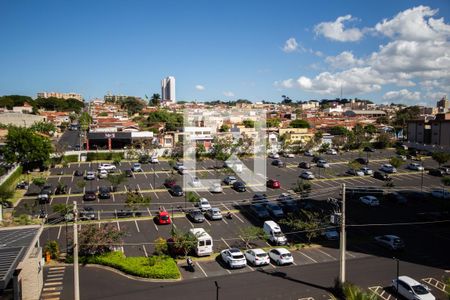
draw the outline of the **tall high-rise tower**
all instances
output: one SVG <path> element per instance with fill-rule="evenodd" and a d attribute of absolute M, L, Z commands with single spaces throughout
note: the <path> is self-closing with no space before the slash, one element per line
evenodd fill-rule
<path fill-rule="evenodd" d="M 162 100 L 165 101 L 174 103 L 176 102 L 175 89 L 175 77 L 171 76 L 170 76 L 163 79 L 162 78 L 161 85 L 161 92 Z"/>

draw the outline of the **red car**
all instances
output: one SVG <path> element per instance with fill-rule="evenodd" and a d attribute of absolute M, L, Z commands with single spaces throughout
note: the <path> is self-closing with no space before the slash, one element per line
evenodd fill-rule
<path fill-rule="evenodd" d="M 267 182 L 267 187 L 274 189 L 279 189 L 281 186 L 279 181 L 278 180 L 270 179 Z"/>
<path fill-rule="evenodd" d="M 169 213 L 166 211 L 160 211 L 156 217 L 156 222 L 160 225 L 171 224 L 171 219 Z"/>
<path fill-rule="evenodd" d="M 166 179 L 164 183 L 165 187 L 170 188 L 176 185 L 176 180 L 172 179 Z"/>

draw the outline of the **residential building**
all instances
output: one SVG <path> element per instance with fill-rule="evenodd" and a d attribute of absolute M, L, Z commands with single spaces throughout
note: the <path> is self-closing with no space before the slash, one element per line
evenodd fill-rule
<path fill-rule="evenodd" d="M 116 95 L 109 93 L 105 95 L 104 96 L 104 101 L 107 102 L 112 102 L 114 103 L 126 100 L 128 98 L 135 98 L 136 100 L 145 101 L 140 97 L 136 96 L 124 95 Z"/>
<path fill-rule="evenodd" d="M 163 101 L 168 103 L 169 104 L 173 104 L 176 102 L 175 85 L 175 77 L 171 76 L 162 79 L 161 84 L 161 96 Z"/>
<path fill-rule="evenodd" d="M 0 116 L 0 124 L 9 125 L 29 127 L 35 123 L 35 122 L 46 121 L 48 119 L 44 116 L 35 115 L 31 114 L 27 114 L 12 112 L 7 112 L 5 113 L 1 113 Z"/>
<path fill-rule="evenodd" d="M 41 92 L 37 93 L 37 98 L 49 98 L 51 97 L 65 99 L 77 99 L 75 100 L 83 101 L 83 98 L 81 94 L 75 93 L 68 93 L 50 92 Z"/>
<path fill-rule="evenodd" d="M 13 108 L 13 112 L 22 113 L 32 113 L 33 109 L 33 108 L 29 103 L 25 102 L 22 106 L 14 106 Z"/>
<path fill-rule="evenodd" d="M 447 99 L 445 95 L 441 100 L 438 101 L 436 107 L 437 105 L 438 112 L 443 113 L 449 112 L 450 106 L 450 101 L 448 100 Z"/>
<path fill-rule="evenodd" d="M 348 117 L 360 117 L 371 118 L 375 118 L 388 115 L 386 113 L 386 112 L 379 110 L 350 110 L 343 113 L 343 114 Z"/>
<path fill-rule="evenodd" d="M 22 299 L 31 300 L 37 300 L 41 298 L 41 293 L 43 286 L 43 269 L 42 250 L 39 239 L 43 229 L 41 225 L 34 225 L 32 226 L 24 226 L 0 228 L 0 299 L 11 299 L 18 300 Z"/>
<path fill-rule="evenodd" d="M 420 119 L 422 120 L 412 120 L 408 121 L 407 128 L 407 138 L 408 142 L 420 144 L 425 145 L 435 145 L 450 148 L 450 113 L 437 114 L 435 120 Z"/>

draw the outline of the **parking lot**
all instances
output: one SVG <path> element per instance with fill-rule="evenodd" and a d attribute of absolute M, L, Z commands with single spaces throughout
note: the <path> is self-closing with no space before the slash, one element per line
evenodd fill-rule
<path fill-rule="evenodd" d="M 135 172 L 112 194 L 110 199 L 98 199 L 94 201 L 83 201 L 83 193 L 87 190 L 97 191 L 99 187 L 112 185 L 105 179 L 84 180 L 82 176 L 73 176 L 76 170 L 83 172 L 98 169 L 98 163 L 72 163 L 69 167 L 52 169 L 47 182 L 54 187 L 60 183 L 67 184 L 67 195 L 53 195 L 50 203 L 45 205 L 49 218 L 49 225 L 41 237 L 43 244 L 47 240 L 58 240 L 62 249 L 66 249 L 66 226 L 60 215 L 52 212 L 52 205 L 61 203 L 70 204 L 76 201 L 81 209 L 88 206 L 94 209 L 98 226 L 107 222 L 124 233 L 124 244 L 119 248 L 128 256 L 149 256 L 153 254 L 155 241 L 158 237 L 169 238 L 172 227 L 184 231 L 196 227 L 203 227 L 213 238 L 215 252 L 231 247 L 244 248 L 245 243 L 240 236 L 242 229 L 251 226 L 262 226 L 262 222 L 249 208 L 254 193 L 251 186 L 244 192 L 238 192 L 228 186 L 223 186 L 223 193 L 213 193 L 192 188 L 192 192 L 209 200 L 212 206 L 220 208 L 223 214 L 229 210 L 232 214 L 232 219 L 224 218 L 219 221 L 207 220 L 201 224 L 197 224 L 185 217 L 185 212 L 195 206 L 183 197 L 173 197 L 164 186 L 164 181 L 168 178 L 174 178 L 178 184 L 182 184 L 182 176 L 206 179 L 223 178 L 228 174 L 219 168 L 224 163 L 206 160 L 199 163 L 196 170 L 189 170 L 188 175 L 180 175 L 165 161 L 155 164 L 142 164 L 143 172 Z M 373 208 L 363 205 L 356 199 L 348 199 L 348 243 L 348 259 L 359 258 L 370 255 L 392 256 L 372 243 L 372 237 L 379 234 L 399 234 L 411 248 L 400 257 L 410 261 L 417 260 L 422 263 L 431 265 L 446 264 L 450 265 L 441 245 L 449 242 L 446 233 L 449 224 L 434 224 L 424 225 L 371 227 L 365 225 L 373 223 L 417 222 L 416 213 L 424 211 L 434 211 L 440 208 L 436 205 L 415 200 L 403 206 L 384 201 L 380 207 Z M 349 176 L 346 172 L 348 168 L 348 161 L 360 157 L 366 158 L 366 153 L 361 154 L 349 152 L 338 155 L 322 155 L 330 164 L 330 168 L 324 169 L 313 166 L 311 170 L 317 178 L 310 181 L 312 189 L 308 197 L 313 203 L 321 203 L 331 197 L 339 197 L 342 182 L 349 187 L 360 187 L 375 186 L 388 190 L 384 182 L 369 176 Z M 281 181 L 281 189 L 268 189 L 264 192 L 270 201 L 274 201 L 283 192 L 293 193 L 292 189 L 299 179 L 301 169 L 297 167 L 300 161 L 311 161 L 310 157 L 298 156 L 294 158 L 280 158 L 286 163 L 286 167 L 276 167 L 271 164 L 271 159 L 267 159 L 267 177 Z M 426 173 L 407 170 L 406 163 L 392 175 L 394 186 L 389 189 L 424 191 L 442 188 L 439 177 L 430 176 Z M 297 265 L 317 263 L 337 260 L 338 241 L 316 240 L 323 248 L 302 249 L 293 253 Z M 236 270 L 229 270 L 221 265 L 220 260 L 198 262 L 200 272 L 191 273 L 180 265 L 184 278 L 206 277 L 240 272 L 253 271 L 252 267 Z M 151 203 L 138 208 L 139 217 L 120 219 L 120 211 L 129 209 L 126 205 L 126 194 L 129 190 L 152 198 Z M 369 167 L 376 170 L 395 153 L 386 150 L 369 154 Z M 172 218 L 172 225 L 157 225 L 153 218 L 160 209 L 168 211 Z M 34 194 L 40 191 L 38 187 L 32 185 L 20 205 L 37 206 Z M 288 229 L 282 226 L 291 243 L 306 242 L 303 234 L 289 234 Z M 433 245 L 432 251 L 418 242 L 414 235 L 418 233 L 424 235 L 428 245 Z M 130 169 L 133 162 L 121 162 L 117 172 L 123 172 Z M 253 241 L 255 247 L 269 247 L 266 241 Z M 425 167 L 435 167 L 437 163 L 427 158 L 424 163 Z M 251 169 L 253 164 L 251 158 L 242 161 Z M 298 202 L 306 201 L 294 195 Z M 275 268 L 271 265 L 264 268 Z M 358 225 L 365 224 L 363 228 Z"/>

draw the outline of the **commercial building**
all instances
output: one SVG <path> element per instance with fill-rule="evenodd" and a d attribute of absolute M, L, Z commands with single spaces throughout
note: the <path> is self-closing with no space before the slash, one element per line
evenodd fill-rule
<path fill-rule="evenodd" d="M 0 124 L 26 127 L 30 127 L 32 125 L 36 122 L 45 121 L 48 119 L 44 116 L 35 115 L 26 113 L 26 114 L 22 113 L 8 112 L 5 113 L 1 113 L 0 116 Z"/>
<path fill-rule="evenodd" d="M 167 102 L 172 104 L 176 102 L 175 85 L 175 77 L 171 76 L 170 76 L 163 79 L 162 78 L 161 85 L 161 95 L 163 102 Z"/>
<path fill-rule="evenodd" d="M 51 97 L 65 99 L 75 99 L 81 101 L 83 101 L 82 95 L 77 93 L 68 93 L 50 92 L 40 92 L 38 93 L 37 94 L 37 98 L 49 98 Z"/>
<path fill-rule="evenodd" d="M 437 108 L 440 113 L 444 113 L 449 112 L 450 108 L 450 101 L 448 100 L 447 99 L 445 95 L 441 100 L 438 101 L 436 106 Z"/>
<path fill-rule="evenodd" d="M 407 130 L 407 138 L 408 142 L 421 144 L 428 145 L 435 145 L 445 147 L 450 147 L 450 113 L 437 114 L 435 120 L 412 120 L 408 121 Z"/>
<path fill-rule="evenodd" d="M 0 299 L 29 300 L 39 300 L 43 286 L 43 260 L 42 249 L 40 245 L 39 238 L 42 232 L 42 226 L 21 226 L 19 227 L 8 227 L 0 229 Z"/>
<path fill-rule="evenodd" d="M 137 132 L 88 132 L 87 137 L 86 150 L 103 150 L 124 149 L 124 147 L 128 147 L 134 144 L 149 144 L 153 142 L 153 132 L 143 131 L 139 131 Z"/>

